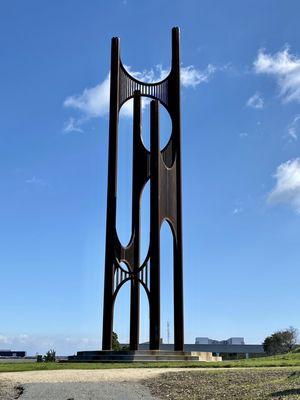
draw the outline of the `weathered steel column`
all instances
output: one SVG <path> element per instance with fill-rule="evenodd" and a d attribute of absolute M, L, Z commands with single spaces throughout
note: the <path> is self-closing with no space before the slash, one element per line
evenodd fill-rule
<path fill-rule="evenodd" d="M 118 137 L 118 123 L 119 101 L 119 71 L 120 67 L 119 46 L 119 38 L 112 38 L 111 49 L 111 71 L 110 94 L 109 136 L 108 174 L 107 199 L 106 239 L 105 270 L 104 293 L 103 316 L 103 323 L 102 346 L 103 350 L 110 350 L 112 345 L 113 315 L 114 302 L 113 297 L 113 280 L 115 264 L 114 263 L 114 252 L 116 236 L 116 207 L 117 185 L 117 171 Z"/>
<path fill-rule="evenodd" d="M 160 161 L 159 136 L 159 105 L 157 99 L 150 102 L 150 133 L 151 137 L 150 160 L 150 349 L 155 350 L 159 349 L 160 335 L 160 224 L 160 176 L 159 171 Z"/>
<path fill-rule="evenodd" d="M 183 304 L 183 255 L 182 232 L 182 201 L 181 168 L 181 122 L 180 99 L 180 69 L 179 28 L 172 28 L 172 64 L 173 80 L 172 85 L 173 95 L 172 100 L 173 116 L 174 141 L 176 152 L 176 194 L 177 208 L 176 218 L 177 228 L 176 237 L 174 237 L 174 320 L 174 350 L 183 350 L 184 346 L 184 315 Z"/>
<path fill-rule="evenodd" d="M 133 179 L 132 196 L 132 230 L 134 243 L 133 256 L 133 274 L 131 282 L 130 323 L 130 350 L 137 350 L 139 343 L 140 304 L 140 285 L 138 279 L 138 271 L 140 264 L 140 190 L 139 186 L 141 179 L 141 170 L 139 164 L 139 147 L 141 132 L 141 99 L 140 92 L 136 91 L 134 94 L 133 103 L 133 166 L 132 175 Z"/>

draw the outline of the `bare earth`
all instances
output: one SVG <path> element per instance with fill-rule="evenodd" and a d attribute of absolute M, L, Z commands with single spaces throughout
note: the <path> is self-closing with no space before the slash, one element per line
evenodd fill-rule
<path fill-rule="evenodd" d="M 0 382 L 0 399 L 7 400 L 9 400 L 18 399 L 23 391 L 22 386 L 19 385 L 18 382 L 13 382 L 1 379 Z"/>
<path fill-rule="evenodd" d="M 7 373 L 0 374 L 0 387 L 6 387 L 5 392 L 2 397 L 0 392 L 0 400 L 9 400 L 17 398 L 21 400 L 83 400 L 87 399 L 98 400 L 151 400 L 156 398 L 151 395 L 147 386 L 141 384 L 140 381 L 155 377 L 163 372 L 169 371 L 169 369 L 109 369 L 105 370 L 65 370 L 43 371 L 34 371 Z M 23 394 L 16 396 L 15 386 L 21 385 L 24 390 Z M 172 369 L 172 371 L 179 371 L 179 369 Z"/>
<path fill-rule="evenodd" d="M 1 373 L 0 376 L 0 382 L 3 380 L 14 382 L 30 383 L 45 382 L 53 383 L 64 382 L 88 382 L 111 381 L 117 382 L 128 381 L 138 381 L 147 379 L 161 374 L 167 372 L 179 372 L 183 370 L 179 368 L 137 368 L 123 369 L 118 369 L 85 370 L 66 370 L 32 371 L 19 372 Z M 194 370 L 194 368 L 188 368 L 184 370 Z"/>

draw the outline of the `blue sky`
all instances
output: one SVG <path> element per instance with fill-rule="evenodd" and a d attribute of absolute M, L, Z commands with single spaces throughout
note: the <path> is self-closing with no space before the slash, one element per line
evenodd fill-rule
<path fill-rule="evenodd" d="M 184 262 L 185 314 L 186 342 L 193 343 L 196 336 L 207 336 L 218 339 L 243 335 L 248 343 L 260 343 L 267 334 L 290 325 L 300 328 L 299 311 L 300 256 L 299 251 L 300 213 L 300 78 L 299 1 L 293 1 L 155 1 L 32 1 L 21 2 L 2 0 L 0 6 L 0 133 L 1 137 L 0 280 L 0 348 L 26 349 L 29 353 L 43 352 L 54 346 L 60 354 L 100 347 L 101 336 L 107 169 L 108 119 L 107 115 L 111 37 L 120 36 L 122 60 L 133 74 L 144 80 L 158 80 L 170 67 L 171 27 L 181 27 Z M 171 249 L 170 231 L 162 226 L 162 337 L 167 341 L 167 320 L 173 329 Z M 125 245 L 129 235 L 130 207 L 130 157 L 120 150 L 118 229 L 121 240 Z M 128 288 L 124 287 L 116 304 L 116 330 L 122 342 L 128 339 Z M 120 120 L 120 143 L 131 153 L 131 110 L 128 104 Z M 147 247 L 149 220 L 149 187 L 143 195 L 143 255 Z M 142 307 L 141 340 L 147 340 L 148 308 L 143 294 Z M 148 108 L 145 104 L 143 136 L 145 144 L 149 143 Z M 167 140 L 170 129 L 168 117 L 162 113 L 163 140 Z"/>

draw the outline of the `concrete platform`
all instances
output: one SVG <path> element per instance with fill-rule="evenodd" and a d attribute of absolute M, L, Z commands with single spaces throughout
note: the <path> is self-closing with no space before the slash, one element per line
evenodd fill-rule
<path fill-rule="evenodd" d="M 69 356 L 67 362 L 98 362 L 112 363 L 116 362 L 120 363 L 125 362 L 169 362 L 176 361 L 195 362 L 199 361 L 210 362 L 218 362 L 222 361 L 222 357 L 213 356 L 211 352 L 193 352 L 175 351 L 153 350 L 124 351 L 115 351 L 103 350 L 101 351 L 83 351 L 77 352 L 77 355 L 73 356 Z"/>

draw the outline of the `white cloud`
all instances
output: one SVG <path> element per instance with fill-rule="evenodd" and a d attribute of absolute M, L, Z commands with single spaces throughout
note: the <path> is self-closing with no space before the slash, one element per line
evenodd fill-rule
<path fill-rule="evenodd" d="M 109 100 L 110 76 L 108 74 L 104 81 L 97 85 L 91 88 L 86 88 L 81 94 L 77 95 L 69 96 L 63 103 L 65 107 L 76 109 L 82 112 L 88 118 L 103 116 L 108 112 Z"/>
<path fill-rule="evenodd" d="M 41 178 L 36 178 L 38 177 L 34 176 L 33 177 L 26 180 L 26 183 L 29 184 L 41 186 L 46 186 L 46 182 Z"/>
<path fill-rule="evenodd" d="M 274 54 L 266 54 L 264 50 L 260 50 L 254 64 L 254 69 L 257 74 L 268 74 L 274 76 L 278 84 L 280 91 L 280 95 L 285 102 L 296 101 L 300 102 L 300 58 L 290 53 L 289 48 L 287 47 L 282 50 Z"/>
<path fill-rule="evenodd" d="M 71 108 L 80 111 L 82 115 L 82 117 L 78 119 L 71 117 L 65 124 L 63 132 L 82 131 L 81 126 L 84 122 L 92 118 L 99 117 L 103 117 L 107 115 L 109 110 L 110 82 L 110 74 L 108 74 L 104 80 L 99 84 L 90 88 L 85 88 L 81 94 L 70 96 L 66 98 L 63 104 L 65 108 Z M 209 64 L 203 72 L 191 65 L 186 67 L 181 67 L 181 83 L 183 87 L 195 87 L 210 80 L 216 69 L 213 65 Z M 168 70 L 163 69 L 162 65 L 157 65 L 156 67 L 149 70 L 139 71 L 133 71 L 130 66 L 124 66 L 130 74 L 137 79 L 144 82 L 151 83 L 159 81 L 165 78 L 168 74 Z M 132 100 L 128 100 L 122 107 L 120 114 L 121 117 L 131 117 L 133 110 L 133 104 Z M 147 105 L 148 101 L 144 97 L 142 104 L 143 109 Z"/>
<path fill-rule="evenodd" d="M 65 133 L 76 132 L 83 132 L 83 131 L 80 127 L 81 122 L 80 120 L 76 120 L 74 117 L 70 117 L 68 121 L 67 120 L 64 126 L 63 130 Z"/>
<path fill-rule="evenodd" d="M 164 69 L 163 69 L 162 65 L 158 64 L 155 68 L 151 68 L 150 70 L 143 70 L 142 72 L 136 71 L 132 71 L 132 68 L 129 66 L 125 66 L 126 70 L 135 78 L 139 80 L 144 82 L 151 83 L 157 82 L 163 79 L 168 75 L 169 71 Z"/>
<path fill-rule="evenodd" d="M 181 83 L 183 87 L 192 87 L 194 88 L 199 85 L 199 84 L 208 82 L 212 77 L 216 70 L 216 67 L 211 64 L 209 64 L 206 68 L 205 70 L 201 71 L 193 66 L 192 65 L 185 67 L 181 67 Z"/>
<path fill-rule="evenodd" d="M 80 127 L 84 121 L 97 117 L 103 117 L 107 115 L 109 110 L 110 86 L 110 74 L 108 74 L 104 80 L 99 84 L 93 87 L 84 89 L 82 93 L 78 95 L 69 96 L 63 103 L 65 107 L 75 109 L 81 112 L 84 116 L 84 118 L 76 119 L 72 116 L 65 125 L 64 132 L 70 132 L 76 130 L 82 130 Z M 155 80 L 155 75 L 154 70 L 139 72 L 131 71 L 131 67 L 126 67 L 131 74 L 138 79 L 147 82 L 151 82 Z M 133 103 L 131 99 L 122 106 L 120 114 L 123 117 L 128 117 L 132 116 L 133 108 Z M 158 80 L 160 79 L 163 70 L 159 69 L 160 74 Z M 145 102 L 143 102 L 143 107 L 145 106 Z"/>
<path fill-rule="evenodd" d="M 232 214 L 234 215 L 239 214 L 243 212 L 243 208 L 241 207 L 237 207 L 233 209 Z"/>
<path fill-rule="evenodd" d="M 295 158 L 297 159 L 290 160 L 278 166 L 275 174 L 274 175 L 276 182 L 275 186 L 269 194 L 268 199 L 269 204 L 287 204 L 291 206 L 297 214 L 300 214 L 300 158 Z"/>
<path fill-rule="evenodd" d="M 293 140 L 297 140 L 298 138 L 300 123 L 300 114 L 297 114 L 293 119 L 291 123 L 289 124 L 287 128 L 288 136 L 290 136 Z"/>
<path fill-rule="evenodd" d="M 9 343 L 9 337 L 5 335 L 1 334 L 0 335 L 0 345 L 5 345 Z"/>
<path fill-rule="evenodd" d="M 246 132 L 241 132 L 240 134 L 239 132 L 239 137 L 242 138 L 246 138 L 248 135 L 248 133 Z"/>
<path fill-rule="evenodd" d="M 257 109 L 262 109 L 264 105 L 264 100 L 260 93 L 256 92 L 255 94 L 248 99 L 246 104 L 249 108 L 250 107 Z"/>

